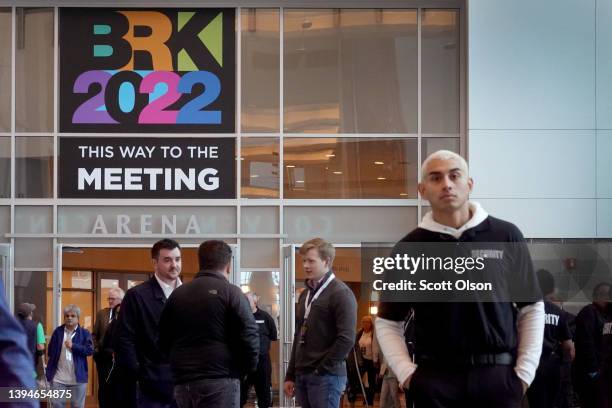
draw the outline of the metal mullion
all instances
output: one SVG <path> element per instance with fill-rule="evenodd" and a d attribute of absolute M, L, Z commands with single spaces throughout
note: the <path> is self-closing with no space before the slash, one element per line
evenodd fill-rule
<path fill-rule="evenodd" d="M 420 136 L 423 138 L 460 138 L 465 135 L 460 133 L 438 134 L 430 134 L 424 133 Z"/>
<path fill-rule="evenodd" d="M 462 136 L 460 143 L 460 154 L 469 162 L 468 141 L 468 97 L 467 86 L 468 72 L 467 43 L 468 39 L 467 32 L 467 15 L 466 2 L 461 2 L 459 9 L 459 16 L 458 20 L 459 24 L 459 74 L 460 75 L 459 82 L 460 90 L 459 95 L 460 99 L 459 104 L 460 124 L 459 131 Z"/>
<path fill-rule="evenodd" d="M 287 133 L 284 135 L 288 138 L 417 138 L 419 134 L 411 133 L 396 133 L 392 134 L 376 133 L 336 133 L 338 134 L 330 133 L 323 133 L 319 134 L 313 133 Z"/>
<path fill-rule="evenodd" d="M 15 176 L 15 158 L 16 150 L 15 146 L 16 142 L 15 136 L 16 126 L 16 7 L 12 7 L 11 10 L 11 96 L 11 143 L 10 147 L 11 153 L 10 160 L 10 195 L 12 201 L 16 195 Z M 15 239 L 11 237 L 10 242 L 11 254 L 8 267 L 12 274 L 14 281 L 15 259 Z M 10 205 L 10 232 L 12 235 L 15 231 L 15 204 L 13 200 Z M 7 282 L 8 289 L 10 294 L 8 299 L 10 311 L 13 312 L 14 299 L 11 298 L 14 292 L 14 282 Z M 11 276 L 10 271 L 8 276 Z"/>
<path fill-rule="evenodd" d="M 280 202 L 279 209 L 279 232 L 280 234 L 284 233 L 284 170 L 285 166 L 284 161 L 284 140 L 285 136 L 284 129 L 284 7 L 278 7 L 279 19 L 279 130 L 280 134 L 279 141 L 279 165 L 278 169 L 279 173 L 279 198 Z M 280 250 L 281 264 L 282 265 L 284 254 Z M 284 239 L 279 240 L 279 245 L 284 244 Z"/>
<path fill-rule="evenodd" d="M 128 239 L 152 239 L 167 238 L 169 234 L 155 233 L 150 234 L 136 233 L 127 234 L 111 233 L 102 234 L 82 233 L 61 233 L 57 234 L 49 233 L 12 233 L 4 235 L 10 238 L 35 239 L 47 239 L 51 238 L 58 239 L 103 239 L 107 238 Z M 178 239 L 237 239 L 241 238 L 250 239 L 276 239 L 285 238 L 284 234 L 277 234 L 273 233 L 267 234 L 248 234 L 226 233 L 208 233 L 190 234 L 178 233 L 171 235 Z"/>
<path fill-rule="evenodd" d="M 121 138 L 125 137 L 136 138 L 195 138 L 199 139 L 224 138 L 234 138 L 238 136 L 237 132 L 227 133 L 170 133 L 166 134 L 160 133 L 129 133 L 125 132 L 109 133 L 81 133 L 77 132 L 73 133 L 59 132 L 56 134 L 61 137 L 90 137 L 94 138 L 103 137 L 116 137 Z M 34 134 L 35 137 L 38 134 Z"/>
<path fill-rule="evenodd" d="M 183 199 L 179 200 L 173 199 L 104 199 L 103 208 L 113 207 L 142 206 L 152 207 L 157 206 L 188 207 L 234 207 L 237 203 L 236 199 L 218 199 L 213 200 L 193 199 Z M 78 206 L 100 206 L 100 199 L 59 199 L 53 202 L 63 207 Z M 24 199 L 26 205 L 31 202 L 38 205 L 44 204 L 49 204 L 49 199 Z M 37 202 L 33 200 L 39 200 Z"/>
<path fill-rule="evenodd" d="M 241 133 L 242 136 L 252 138 L 269 138 L 280 137 L 282 133 L 277 132 L 263 133 L 254 133 L 244 132 L 246 133 Z"/>
<path fill-rule="evenodd" d="M 236 142 L 236 196 L 237 200 L 236 207 L 236 233 L 241 234 L 242 225 L 241 224 L 241 205 L 240 201 L 241 195 L 242 148 L 241 143 L 242 139 L 241 116 L 242 112 L 241 108 L 242 88 L 242 57 L 242 8 L 237 6 L 235 15 L 236 27 L 236 80 L 237 84 L 236 91 L 236 127 L 235 131 L 237 135 Z M 241 239 L 237 237 L 236 242 L 238 251 L 241 245 Z"/>
<path fill-rule="evenodd" d="M 53 135 L 53 132 L 15 132 L 15 136 L 20 137 L 48 137 Z"/>
<path fill-rule="evenodd" d="M 24 271 L 31 272 L 42 273 L 46 273 L 51 271 L 50 268 L 40 267 L 18 267 L 13 269 L 15 270 L 13 271 L 18 272 Z"/>
<path fill-rule="evenodd" d="M 410 199 L 290 199 L 284 200 L 284 206 L 291 207 L 318 207 L 322 206 L 331 207 L 382 207 L 413 207 L 417 205 L 417 199 L 412 198 Z"/>
<path fill-rule="evenodd" d="M 146 5 L 141 1 L 133 0 L 119 1 L 121 0 L 107 1 L 96 0 L 98 1 L 84 2 L 81 0 L 64 0 L 63 6 L 70 6 L 86 8 L 105 7 L 129 7 L 140 8 L 161 7 L 169 7 L 169 2 L 161 0 L 149 0 Z M 292 2 L 291 7 L 296 8 L 322 8 L 323 3 L 325 8 L 335 8 L 370 9 L 374 7 L 372 0 L 354 0 L 349 2 L 341 0 L 322 2 L 319 0 L 308 0 L 299 2 Z M 245 0 L 241 0 L 225 1 L 218 0 L 206 2 L 206 7 L 217 8 L 252 7 L 252 2 Z M 374 3 L 376 8 L 391 9 L 399 9 L 406 8 L 406 0 L 381 0 Z M 52 7 L 56 5 L 58 1 L 42 0 L 21 0 L 20 5 L 24 7 Z M 435 4 L 435 8 L 456 8 L 457 4 L 456 0 L 436 0 Z M 266 0 L 258 3 L 258 8 L 274 8 L 279 7 L 279 1 L 273 0 Z M 172 7 L 180 8 L 193 7 L 194 5 L 193 1 L 181 1 L 170 3 Z M 409 8 L 429 6 L 430 0 L 412 0 Z M 0 0 L 0 6 L 11 6 L 17 2 L 14 0 Z"/>
<path fill-rule="evenodd" d="M 422 176 L 421 172 L 422 154 L 422 57 L 422 43 L 421 39 L 422 29 L 422 8 L 418 8 L 417 11 L 417 182 L 420 182 Z M 421 219 L 422 207 L 422 200 L 419 193 L 417 196 L 417 225 Z"/>
<path fill-rule="evenodd" d="M 59 50 L 58 37 L 59 10 L 58 7 L 54 7 L 54 38 L 53 42 L 54 46 L 54 55 L 53 64 L 54 68 L 53 75 L 54 79 L 53 90 L 53 192 L 52 194 L 53 198 L 58 198 L 58 138 L 57 134 L 58 130 L 58 84 L 59 80 L 58 55 Z M 53 224 L 55 233 L 56 222 L 54 216 Z M 54 209 L 56 208 L 56 204 L 54 204 Z"/>
<path fill-rule="evenodd" d="M 11 154 L 11 158 L 10 197 L 14 199 L 16 194 L 15 177 L 15 156 L 16 152 L 15 145 L 16 141 L 15 137 L 16 125 L 16 7 L 12 7 L 12 12 L 11 19 L 12 17 L 11 36 Z M 11 232 L 13 232 L 13 213 L 11 213 Z M 10 208 L 14 208 L 12 204 Z"/>
<path fill-rule="evenodd" d="M 284 7 L 278 7 L 279 29 L 279 131 L 280 135 L 279 140 L 279 198 L 280 202 L 278 207 L 279 233 L 284 234 L 284 145 Z M 279 290 L 280 294 L 279 298 L 280 316 L 280 335 L 282 342 L 279 346 L 279 360 L 278 365 L 279 371 L 279 402 L 282 407 L 285 398 L 283 387 L 280 386 L 284 381 L 285 377 L 284 353 L 285 349 L 284 339 L 285 337 L 283 331 L 285 327 L 285 313 L 287 285 L 286 278 L 287 275 L 285 253 L 282 246 L 286 241 L 285 237 L 278 240 L 279 246 L 279 266 L 281 269 L 279 276 Z M 289 288 L 295 283 L 291 282 Z"/>

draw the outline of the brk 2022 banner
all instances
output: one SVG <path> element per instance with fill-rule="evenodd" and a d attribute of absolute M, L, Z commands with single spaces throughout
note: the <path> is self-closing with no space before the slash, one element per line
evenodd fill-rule
<path fill-rule="evenodd" d="M 135 132 L 232 133 L 235 127 L 235 15 L 233 9 L 119 9 L 97 8 L 61 8 L 59 24 L 60 64 L 60 132 Z"/>

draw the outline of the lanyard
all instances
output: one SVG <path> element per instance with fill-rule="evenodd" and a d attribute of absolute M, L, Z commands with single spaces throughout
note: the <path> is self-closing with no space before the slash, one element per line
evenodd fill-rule
<path fill-rule="evenodd" d="M 70 362 L 71 360 L 72 362 L 72 354 L 71 350 L 66 347 L 66 360 Z M 74 331 L 70 336 L 70 340 L 72 340 L 76 334 L 76 327 Z M 67 334 L 68 333 L 64 332 L 64 343 L 66 340 Z"/>
<path fill-rule="evenodd" d="M 311 307 L 314 302 L 326 288 L 335 278 L 335 275 L 332 273 L 329 278 L 319 289 L 315 294 L 309 304 L 310 295 L 310 291 L 309 289 L 306 297 L 305 308 L 304 320 L 307 320 L 310 313 Z"/>

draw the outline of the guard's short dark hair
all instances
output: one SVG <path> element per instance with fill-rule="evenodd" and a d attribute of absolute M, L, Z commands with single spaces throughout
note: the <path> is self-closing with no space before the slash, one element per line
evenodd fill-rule
<path fill-rule="evenodd" d="M 555 281 L 552 273 L 545 269 L 539 269 L 536 273 L 540 288 L 543 296 L 546 296 L 554 292 L 555 286 Z"/>
<path fill-rule="evenodd" d="M 198 249 L 198 257 L 200 270 L 219 271 L 223 269 L 231 262 L 232 254 L 231 247 L 226 243 L 219 240 L 208 240 L 201 244 Z"/>
<path fill-rule="evenodd" d="M 601 282 L 597 284 L 594 286 L 592 296 L 593 301 L 601 300 L 600 299 L 600 293 L 599 293 L 603 287 L 608 287 L 608 293 L 612 287 L 612 284 L 608 282 Z"/>
<path fill-rule="evenodd" d="M 157 259 L 161 250 L 161 249 L 165 249 L 172 250 L 176 248 L 180 248 L 180 247 L 179 243 L 171 239 L 163 239 L 156 242 L 151 249 L 151 256 L 153 259 Z"/>

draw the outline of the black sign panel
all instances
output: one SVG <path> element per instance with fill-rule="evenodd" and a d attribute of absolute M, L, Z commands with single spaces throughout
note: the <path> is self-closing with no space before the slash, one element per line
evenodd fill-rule
<path fill-rule="evenodd" d="M 235 138 L 108 138 L 60 137 L 59 173 L 59 198 L 176 198 L 231 199 L 236 197 L 235 146 Z"/>
<path fill-rule="evenodd" d="M 173 132 L 210 133 L 235 132 L 235 46 L 234 9 L 159 9 L 61 8 L 59 24 L 60 68 L 60 132 L 139 132 L 160 133 Z"/>

